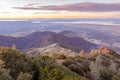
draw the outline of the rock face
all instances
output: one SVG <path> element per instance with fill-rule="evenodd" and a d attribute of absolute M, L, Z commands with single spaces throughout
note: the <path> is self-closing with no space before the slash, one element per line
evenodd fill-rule
<path fill-rule="evenodd" d="M 37 48 L 29 49 L 25 51 L 26 53 L 31 54 L 32 52 L 32 55 L 40 55 L 38 54 L 53 56 L 51 55 L 58 54 L 65 55 L 71 57 L 69 56 L 73 57 L 77 55 L 78 53 L 70 49 L 66 48 L 61 45 L 57 43 L 55 43 L 48 46 L 39 48 Z"/>

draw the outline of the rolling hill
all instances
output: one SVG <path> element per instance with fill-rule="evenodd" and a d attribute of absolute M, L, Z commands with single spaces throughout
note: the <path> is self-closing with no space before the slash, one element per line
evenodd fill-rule
<path fill-rule="evenodd" d="M 76 52 L 79 52 L 81 50 L 89 51 L 90 50 L 93 48 L 95 48 L 97 45 L 94 44 L 83 39 L 84 38 L 76 37 L 68 37 L 58 33 L 46 31 L 44 32 L 37 31 L 39 32 L 35 32 L 24 37 L 16 37 L 4 36 L 0 36 L 0 43 L 1 41 L 0 45 L 3 46 L 7 46 L 9 47 L 13 45 L 14 43 L 17 47 L 17 49 L 22 50 L 31 49 L 29 50 L 36 48 L 43 48 L 53 44 L 59 44 L 59 47 L 60 45 L 62 49 L 63 48 L 70 49 Z"/>

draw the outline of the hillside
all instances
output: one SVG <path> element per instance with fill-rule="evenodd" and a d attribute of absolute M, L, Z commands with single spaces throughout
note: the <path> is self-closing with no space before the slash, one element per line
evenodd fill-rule
<path fill-rule="evenodd" d="M 120 55 L 113 51 L 107 47 L 102 47 L 97 49 L 91 50 L 92 51 L 88 54 L 81 52 L 77 55 L 72 57 L 66 56 L 61 55 L 57 54 L 53 56 L 47 55 L 39 55 L 35 56 L 27 55 L 26 54 L 9 48 L 1 47 L 0 50 L 0 80 L 39 80 L 120 80 Z"/>
<path fill-rule="evenodd" d="M 44 32 L 37 31 L 39 32 L 35 32 L 24 37 L 16 37 L 4 36 L 0 36 L 0 43 L 1 41 L 0 45 L 3 46 L 7 46 L 9 47 L 13 45 L 14 43 L 17 47 L 17 49 L 22 50 L 34 48 L 40 48 L 48 46 L 55 43 L 62 45 L 65 47 L 70 49 L 73 50 L 73 49 L 77 51 L 76 52 L 80 51 L 82 49 L 86 51 L 88 51 L 93 48 L 97 46 L 97 45 L 94 44 L 83 39 L 84 38 L 76 37 L 68 37 L 58 33 L 46 31 Z"/>
<path fill-rule="evenodd" d="M 64 65 L 70 69 L 74 72 L 76 72 L 76 73 L 85 77 L 91 80 L 120 80 L 120 55 L 110 49 L 106 47 L 102 47 L 102 48 L 91 50 L 92 51 L 88 54 L 85 54 L 81 55 L 81 54 L 73 58 L 70 58 L 64 61 L 63 64 Z"/>
<path fill-rule="evenodd" d="M 55 60 L 47 56 L 35 56 L 37 57 L 28 56 L 21 52 L 14 50 L 13 50 L 9 48 L 1 47 L 0 50 L 0 80 L 75 80 L 73 79 L 78 80 L 87 80 L 83 77 L 82 77 L 75 73 L 70 70 L 62 65 L 58 64 Z"/>
<path fill-rule="evenodd" d="M 59 54 L 69 56 L 74 56 L 78 54 L 79 53 L 75 52 L 77 51 L 72 48 L 72 50 L 69 48 L 64 47 L 64 46 L 57 43 L 56 43 L 49 45 L 45 47 L 39 48 L 28 49 L 24 51 L 28 54 L 36 55 L 43 54 L 41 55 L 46 55 Z"/>

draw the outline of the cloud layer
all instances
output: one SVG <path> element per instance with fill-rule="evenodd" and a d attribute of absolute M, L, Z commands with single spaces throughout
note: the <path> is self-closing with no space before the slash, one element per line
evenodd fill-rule
<path fill-rule="evenodd" d="M 83 12 L 81 11 L 88 12 L 109 12 L 120 11 L 120 3 L 106 3 L 108 4 L 100 3 L 90 3 L 86 2 L 88 3 L 80 3 L 72 4 L 68 4 L 57 6 L 49 5 L 51 6 L 38 6 L 34 7 L 30 6 L 17 7 L 13 7 L 16 9 L 29 10 L 45 10 L 60 11 L 72 11 Z"/>
<path fill-rule="evenodd" d="M 25 6 L 32 6 L 40 4 L 38 3 L 31 3 L 24 5 Z"/>

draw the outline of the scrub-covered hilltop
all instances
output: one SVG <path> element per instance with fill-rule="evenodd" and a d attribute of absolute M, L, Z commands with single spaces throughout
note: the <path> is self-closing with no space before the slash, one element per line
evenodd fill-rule
<path fill-rule="evenodd" d="M 49 58 L 51 57 L 43 56 L 37 56 L 35 57 L 26 55 L 23 53 L 16 50 L 11 49 L 9 48 L 1 47 L 0 50 L 0 80 L 86 80 L 85 78 L 80 76 L 74 72 L 73 72 L 64 66 L 57 63 L 56 63 L 55 59 Z"/>

